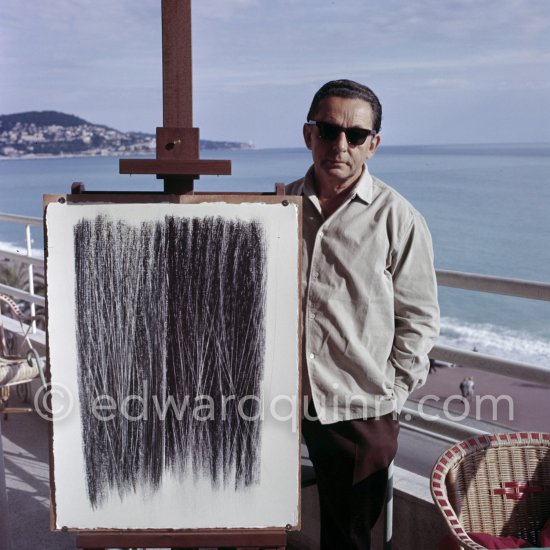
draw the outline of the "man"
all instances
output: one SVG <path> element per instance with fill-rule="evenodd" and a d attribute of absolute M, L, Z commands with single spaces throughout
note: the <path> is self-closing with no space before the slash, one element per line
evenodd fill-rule
<path fill-rule="evenodd" d="M 287 186 L 287 194 L 303 195 L 303 377 L 304 409 L 303 432 L 316 473 L 321 510 L 321 549 L 364 549 L 370 547 L 370 531 L 383 508 L 388 466 L 395 456 L 399 426 L 397 416 L 410 392 L 425 382 L 429 367 L 428 354 L 438 334 L 439 312 L 430 234 L 422 217 L 404 198 L 380 180 L 370 175 L 366 163 L 375 154 L 380 142 L 381 106 L 375 94 L 366 86 L 347 80 L 327 82 L 315 95 L 303 131 L 306 146 L 312 151 L 313 164 L 304 178 Z"/>

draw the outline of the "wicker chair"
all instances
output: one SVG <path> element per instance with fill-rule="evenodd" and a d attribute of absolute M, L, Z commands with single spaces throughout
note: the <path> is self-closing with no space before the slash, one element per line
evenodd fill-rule
<path fill-rule="evenodd" d="M 31 326 L 26 324 L 43 317 L 39 316 L 26 318 L 12 298 L 0 293 L 0 306 L 5 306 L 11 317 L 17 321 L 20 331 L 16 336 L 12 335 L 12 342 L 8 338 L 8 331 L 4 330 L 3 320 L 0 308 L 0 412 L 7 414 L 11 386 L 15 388 L 20 398 L 24 402 L 28 401 L 30 393 L 28 383 L 35 378 L 39 377 L 42 385 L 45 389 L 46 383 L 44 369 L 45 359 L 39 355 L 30 338 Z M 27 408 L 12 408 L 8 412 L 26 412 L 33 409 Z"/>
<path fill-rule="evenodd" d="M 550 517 L 550 433 L 520 432 L 473 437 L 458 443 L 444 453 L 435 464 L 431 478 L 431 492 L 435 503 L 457 543 L 463 548 L 470 550 L 483 550 L 484 548 L 469 537 L 467 532 L 480 532 L 496 536 L 513 535 L 524 539 L 536 546 L 538 533 Z"/>

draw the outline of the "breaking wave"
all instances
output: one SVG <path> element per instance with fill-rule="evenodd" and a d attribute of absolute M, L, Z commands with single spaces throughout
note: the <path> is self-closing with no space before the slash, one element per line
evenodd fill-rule
<path fill-rule="evenodd" d="M 533 335 L 526 332 L 507 328 L 486 323 L 469 323 L 453 318 L 443 317 L 441 321 L 441 331 L 438 343 L 468 350 L 475 350 L 487 354 L 544 367 L 550 368 L 550 341 Z"/>

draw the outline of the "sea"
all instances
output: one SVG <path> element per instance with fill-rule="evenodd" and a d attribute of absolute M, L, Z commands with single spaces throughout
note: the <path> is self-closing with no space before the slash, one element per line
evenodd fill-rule
<path fill-rule="evenodd" d="M 406 197 L 426 218 L 432 234 L 436 269 L 457 271 L 550 283 L 550 144 L 466 145 L 408 146 L 382 146 L 369 164 L 370 171 Z M 550 302 L 518 298 L 440 287 L 439 294 L 442 319 L 440 343 L 490 354 L 550 368 Z M 159 191 L 163 183 L 154 176 L 118 175 L 118 158 L 99 156 L 3 160 L 0 164 L 0 212 L 41 217 L 42 213 L 42 195 L 46 193 L 68 193 L 73 181 L 83 181 L 87 190 L 130 191 Z M 232 176 L 201 176 L 194 187 L 201 191 L 272 191 L 276 182 L 288 183 L 302 176 L 311 163 L 310 152 L 304 148 L 283 149 L 213 150 L 200 152 L 203 159 L 231 159 Z M 0 221 L 0 248 L 25 250 L 23 226 Z M 33 227 L 33 247 L 38 254 L 42 253 L 43 239 L 40 227 Z"/>

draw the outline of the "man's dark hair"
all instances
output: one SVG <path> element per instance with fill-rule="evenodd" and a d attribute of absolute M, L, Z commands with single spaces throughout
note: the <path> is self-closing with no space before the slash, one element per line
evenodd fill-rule
<path fill-rule="evenodd" d="M 373 114 L 373 129 L 378 133 L 381 127 L 382 111 L 382 107 L 380 101 L 371 89 L 366 86 L 351 80 L 342 79 L 328 82 L 319 89 L 314 96 L 307 116 L 308 121 L 313 120 L 318 110 L 320 102 L 324 99 L 330 97 L 339 97 L 353 99 L 361 99 L 367 102 L 371 106 Z"/>

